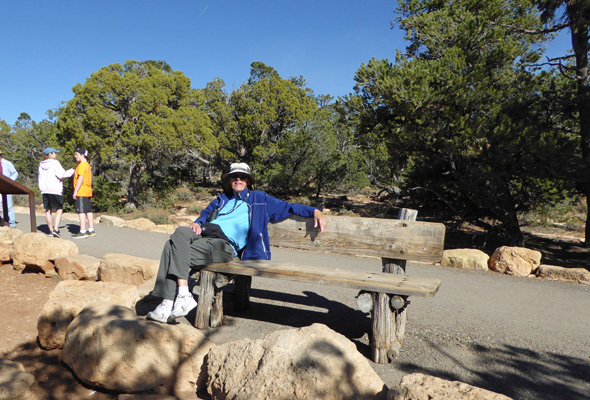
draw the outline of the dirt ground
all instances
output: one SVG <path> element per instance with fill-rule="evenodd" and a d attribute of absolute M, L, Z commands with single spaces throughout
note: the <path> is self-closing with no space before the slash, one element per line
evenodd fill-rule
<path fill-rule="evenodd" d="M 31 400 L 70 399 L 116 399 L 116 396 L 97 392 L 93 389 L 85 387 L 73 377 L 72 373 L 61 364 L 60 359 L 61 350 L 45 351 L 38 346 L 37 339 L 37 319 L 51 291 L 57 285 L 58 280 L 54 278 L 49 278 L 42 274 L 31 273 L 23 274 L 14 270 L 11 264 L 0 265 L 0 320 L 0 357 L 21 363 L 26 371 L 34 375 L 35 381 L 31 389 Z"/>
<path fill-rule="evenodd" d="M 58 279 L 32 273 L 22 274 L 14 270 L 11 264 L 0 265 L 0 332 L 0 357 L 12 360 L 23 364 L 25 370 L 35 375 L 35 382 L 32 388 L 31 400 L 68 399 L 117 399 L 117 394 L 97 391 L 82 384 L 73 375 L 60 361 L 60 351 L 45 351 L 40 349 L 37 343 L 37 319 L 51 291 L 58 284 Z M 538 232 L 534 235 L 527 234 L 527 247 L 542 251 L 544 263 L 569 267 L 589 266 L 589 251 L 578 239 L 569 237 L 553 232 Z M 445 247 L 450 248 L 460 247 L 474 240 L 472 236 L 461 233 L 449 233 L 448 238 L 449 242 Z"/>

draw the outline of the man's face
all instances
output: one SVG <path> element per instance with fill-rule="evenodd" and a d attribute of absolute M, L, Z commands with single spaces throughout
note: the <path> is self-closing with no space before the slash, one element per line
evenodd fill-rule
<path fill-rule="evenodd" d="M 249 176 L 246 174 L 238 173 L 234 173 L 236 174 L 231 174 L 230 177 L 232 188 L 234 192 L 239 193 L 246 189 L 247 185 L 249 181 Z"/>
<path fill-rule="evenodd" d="M 74 156 L 77 162 L 80 162 L 81 161 L 81 157 L 82 157 L 80 153 L 76 152 L 75 151 Z"/>
<path fill-rule="evenodd" d="M 52 152 L 48 154 L 48 157 L 52 159 L 55 159 L 57 156 L 58 155 L 54 152 Z"/>

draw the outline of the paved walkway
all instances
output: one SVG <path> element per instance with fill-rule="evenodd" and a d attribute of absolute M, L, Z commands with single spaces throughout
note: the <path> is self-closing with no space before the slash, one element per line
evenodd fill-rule
<path fill-rule="evenodd" d="M 537 279 L 512 277 L 490 272 L 468 271 L 423 265 L 408 265 L 408 274 L 442 279 L 442 287 L 434 298 L 410 298 L 409 317 L 401 358 L 391 365 L 372 365 L 388 386 L 395 386 L 406 373 L 421 372 L 453 380 L 458 380 L 505 394 L 516 399 L 587 399 L 590 392 L 590 286 L 571 284 Z M 258 278 L 253 281 L 251 309 L 237 315 L 228 306 L 226 326 L 205 333 L 217 344 L 246 337 L 259 338 L 275 330 L 323 323 L 354 341 L 361 352 L 368 354 L 367 332 L 370 328 L 370 318 L 356 309 L 355 290 Z M 168 235 L 96 224 L 97 237 L 75 240 L 81 252 L 99 257 L 109 252 L 123 253 L 157 260 Z M 334 266 L 345 269 L 380 270 L 380 260 L 273 248 L 273 260 L 315 265 Z M 61 229 L 65 240 L 78 230 L 78 223 L 64 220 Z M 19 229 L 27 231 L 29 215 L 17 215 Z M 38 228 L 43 229 L 44 217 L 38 217 Z"/>

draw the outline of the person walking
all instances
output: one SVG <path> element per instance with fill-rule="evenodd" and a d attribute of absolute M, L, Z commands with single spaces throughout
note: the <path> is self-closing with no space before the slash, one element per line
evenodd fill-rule
<path fill-rule="evenodd" d="M 75 201 L 75 212 L 79 214 L 80 230 L 77 234 L 71 235 L 72 239 L 82 239 L 95 236 L 93 216 L 91 205 L 92 191 L 92 173 L 90 165 L 88 162 L 88 151 L 83 148 L 76 148 L 74 155 L 78 165 L 74 173 L 74 187 L 73 198 Z M 88 222 L 88 232 L 86 229 L 86 222 Z"/>
<path fill-rule="evenodd" d="M 230 167 L 230 171 L 222 176 L 223 187 L 224 191 L 205 208 L 194 222 L 188 226 L 178 227 L 164 246 L 154 289 L 151 294 L 162 299 L 161 303 L 152 311 L 146 315 L 147 319 L 165 323 L 188 314 L 197 304 L 188 288 L 188 280 L 191 270 L 199 270 L 212 263 L 226 263 L 238 256 L 244 260 L 271 260 L 268 223 L 282 220 L 293 214 L 303 217 L 314 217 L 314 226 L 323 232 L 325 219 L 320 209 L 312 207 L 280 200 L 262 191 L 251 190 L 254 180 L 249 166 L 245 163 L 233 163 Z"/>
<path fill-rule="evenodd" d="M 45 159 L 41 161 L 38 170 L 38 183 L 42 198 L 49 232 L 48 236 L 61 237 L 59 228 L 63 211 L 63 179 L 71 177 L 75 171 L 71 168 L 66 171 L 57 159 L 57 154 L 61 151 L 47 146 L 44 150 Z M 52 220 L 53 213 L 55 213 L 55 225 Z"/>
<path fill-rule="evenodd" d="M 18 178 L 18 173 L 13 164 L 9 161 L 3 158 L 3 152 L 0 148 L 0 173 L 14 181 Z M 13 204 L 13 200 L 12 195 L 8 194 L 7 197 L 7 204 L 9 224 L 10 228 L 16 228 L 16 218 Z"/>

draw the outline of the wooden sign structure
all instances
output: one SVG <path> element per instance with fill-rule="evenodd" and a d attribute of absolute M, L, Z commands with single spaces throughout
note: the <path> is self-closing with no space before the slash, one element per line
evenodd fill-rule
<path fill-rule="evenodd" d="M 4 226 L 8 226 L 8 210 L 7 201 L 8 203 L 7 195 L 16 195 L 23 194 L 29 196 L 29 204 L 30 216 L 31 232 L 36 232 L 36 226 L 35 203 L 33 191 L 1 174 L 0 175 L 0 191 L 2 199 L 3 214 L 2 217 Z"/>

